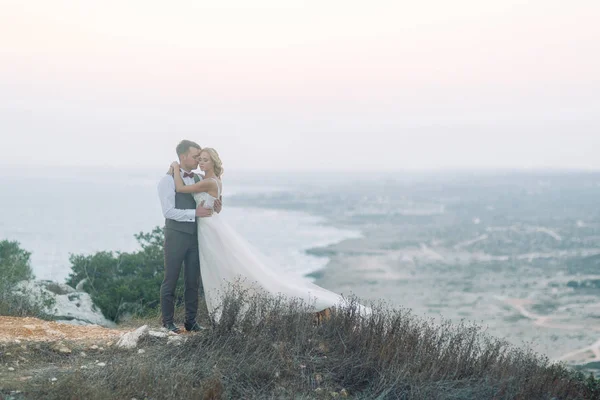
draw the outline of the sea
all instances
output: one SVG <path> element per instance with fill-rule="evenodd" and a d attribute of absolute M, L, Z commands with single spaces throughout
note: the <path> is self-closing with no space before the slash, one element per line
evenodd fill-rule
<path fill-rule="evenodd" d="M 573 364 L 597 373 L 600 369 L 600 172 L 586 171 L 485 170 L 458 170 L 454 171 L 344 172 L 318 172 L 228 171 L 224 178 L 222 217 L 284 271 L 293 272 L 344 295 L 355 295 L 365 302 L 383 302 L 392 307 L 402 307 L 423 318 L 480 324 L 488 334 L 503 338 L 516 346 L 525 346 L 553 360 Z M 156 187 L 165 168 L 60 167 L 44 168 L 1 168 L 0 173 L 0 239 L 16 240 L 31 253 L 31 263 L 37 278 L 64 282 L 70 271 L 70 254 L 92 254 L 99 251 L 136 251 L 140 247 L 133 235 L 164 224 Z"/>

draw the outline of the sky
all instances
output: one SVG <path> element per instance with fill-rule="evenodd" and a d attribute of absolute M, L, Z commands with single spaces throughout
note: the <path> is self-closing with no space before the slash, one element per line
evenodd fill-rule
<path fill-rule="evenodd" d="M 600 169 L 600 3 L 596 0 L 500 0 L 342 1 L 252 0 L 223 1 L 179 0 L 170 2 L 154 0 L 0 0 L 0 167 L 62 165 L 128 167 L 166 166 L 175 159 L 175 145 L 184 138 L 218 150 L 226 170 L 364 171 L 469 168 Z"/>

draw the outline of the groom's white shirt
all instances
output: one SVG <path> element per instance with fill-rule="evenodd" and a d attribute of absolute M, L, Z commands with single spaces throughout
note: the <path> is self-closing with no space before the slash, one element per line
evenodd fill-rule
<path fill-rule="evenodd" d="M 158 192 L 161 204 L 163 215 L 166 219 L 174 220 L 180 222 L 195 222 L 195 209 L 179 209 L 175 208 L 175 195 L 176 191 L 174 179 L 171 175 L 166 174 L 158 183 Z M 182 179 L 186 185 L 193 184 L 195 183 L 194 178 L 187 177 Z M 185 171 L 181 170 L 182 178 Z M 202 179 L 201 175 L 198 176 Z"/>

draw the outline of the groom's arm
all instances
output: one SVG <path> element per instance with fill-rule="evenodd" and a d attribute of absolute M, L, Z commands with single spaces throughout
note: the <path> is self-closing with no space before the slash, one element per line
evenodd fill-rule
<path fill-rule="evenodd" d="M 195 222 L 196 210 L 192 209 L 179 209 L 175 208 L 175 184 L 172 176 L 166 174 L 160 181 L 158 185 L 158 193 L 161 204 L 163 216 L 167 219 L 169 219 L 181 222 Z"/>

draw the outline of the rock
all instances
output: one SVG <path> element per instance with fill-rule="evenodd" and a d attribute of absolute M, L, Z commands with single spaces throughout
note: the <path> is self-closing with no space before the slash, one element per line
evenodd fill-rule
<path fill-rule="evenodd" d="M 95 364 L 100 367 L 105 367 L 106 365 L 106 363 L 102 362 Z"/>
<path fill-rule="evenodd" d="M 131 349 L 136 347 L 139 340 L 148 330 L 148 325 L 144 325 L 134 331 L 125 334 L 118 340 L 116 346 L 122 348 Z"/>
<path fill-rule="evenodd" d="M 177 336 L 169 336 L 167 342 L 167 344 L 178 345 L 176 346 L 180 345 L 185 342 L 186 339 L 183 337 L 179 335 L 175 335 Z"/>
<path fill-rule="evenodd" d="M 99 346 L 95 345 L 93 345 L 89 347 L 91 350 L 98 350 L 99 348 Z"/>
<path fill-rule="evenodd" d="M 347 393 L 346 389 L 341 389 L 339 393 L 342 397 L 348 397 L 348 391 Z"/>
<path fill-rule="evenodd" d="M 144 354 L 145 352 L 145 350 L 143 349 L 139 349 L 138 352 L 138 354 Z"/>
<path fill-rule="evenodd" d="M 10 372 L 15 371 L 15 368 L 11 367 L 10 367 L 9 366 L 8 371 L 12 371 Z"/>
<path fill-rule="evenodd" d="M 161 338 L 166 337 L 169 335 L 165 332 L 157 331 L 148 331 L 148 334 L 151 336 Z"/>
<path fill-rule="evenodd" d="M 60 347 L 57 349 L 59 353 L 65 354 L 69 354 L 71 353 L 71 349 L 68 348 L 63 346 L 64 347 Z"/>
<path fill-rule="evenodd" d="M 78 291 L 67 285 L 45 280 L 36 280 L 34 281 L 23 281 L 18 283 L 15 287 L 14 292 L 24 296 L 41 306 L 44 312 L 54 317 L 58 321 L 76 325 L 98 325 L 106 327 L 116 327 L 115 323 L 106 319 L 98 308 L 95 307 L 89 294 L 82 291 Z"/>
<path fill-rule="evenodd" d="M 80 355 L 81 357 L 85 357 L 88 355 L 86 353 L 82 351 L 81 353 L 80 351 Z"/>
<path fill-rule="evenodd" d="M 58 380 L 56 379 L 58 378 L 54 377 L 50 379 L 51 382 L 55 382 Z"/>

